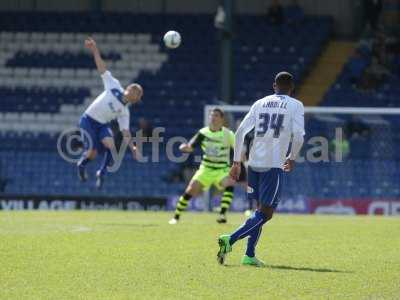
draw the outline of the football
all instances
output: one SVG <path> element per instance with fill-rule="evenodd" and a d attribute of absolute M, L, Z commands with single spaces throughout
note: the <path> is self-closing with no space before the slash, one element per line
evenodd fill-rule
<path fill-rule="evenodd" d="M 181 43 L 181 35 L 176 31 L 169 31 L 165 33 L 163 40 L 167 48 L 173 49 L 179 47 L 179 46 Z"/>

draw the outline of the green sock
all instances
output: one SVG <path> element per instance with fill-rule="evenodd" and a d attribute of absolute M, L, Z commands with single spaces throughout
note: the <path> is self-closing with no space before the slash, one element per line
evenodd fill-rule
<path fill-rule="evenodd" d="M 188 203 L 192 196 L 186 193 L 180 197 L 176 207 L 175 214 L 175 219 L 179 219 L 180 217 L 181 212 L 185 211 L 187 209 Z"/>
<path fill-rule="evenodd" d="M 232 202 L 234 193 L 234 189 L 233 186 L 229 186 L 231 187 L 226 187 L 223 193 L 220 204 L 221 207 L 220 214 L 225 214 L 226 212 L 229 208 Z"/>

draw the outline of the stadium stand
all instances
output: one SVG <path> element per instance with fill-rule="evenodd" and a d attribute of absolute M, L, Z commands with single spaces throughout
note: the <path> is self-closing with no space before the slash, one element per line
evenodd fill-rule
<path fill-rule="evenodd" d="M 254 17 L 240 17 L 237 24 L 238 30 L 238 36 L 235 51 L 235 65 L 236 69 L 235 76 L 235 104 L 249 104 L 262 97 L 266 94 L 272 92 L 272 84 L 275 74 L 283 70 L 287 70 L 293 74 L 298 85 L 302 81 L 316 59 L 323 49 L 330 36 L 332 23 L 330 18 L 326 17 L 316 17 L 306 19 L 297 26 L 293 26 L 287 23 L 277 27 L 271 26 L 262 19 L 255 25 Z M 260 40 L 258 35 L 247 34 L 255 28 L 264 33 L 264 38 Z"/>
<path fill-rule="evenodd" d="M 380 107 L 399 107 L 400 81 L 400 34 L 395 32 L 380 32 L 374 33 L 366 31 L 360 41 L 356 50 L 343 69 L 336 82 L 327 93 L 321 105 L 334 106 Z"/>
<path fill-rule="evenodd" d="M 159 15 L 104 14 L 56 13 L 38 13 L 0 13 L 0 77 L 1 85 L 0 128 L 2 177 L 9 180 L 4 192 L 14 194 L 88 195 L 108 195 L 159 196 L 174 195 L 183 188 L 182 184 L 169 184 L 162 179 L 177 166 L 161 154 L 160 163 L 140 164 L 127 156 L 121 169 L 113 176 L 109 177 L 103 190 L 99 192 L 89 185 L 83 185 L 77 180 L 74 166 L 61 159 L 56 151 L 57 136 L 63 130 L 77 124 L 80 115 L 88 104 L 103 88 L 91 58 L 83 48 L 83 40 L 90 33 L 96 38 L 110 69 L 123 85 L 136 80 L 144 86 L 145 94 L 143 103 L 133 108 L 133 120 L 143 117 L 151 121 L 152 125 L 166 127 L 165 137 L 178 135 L 188 137 L 203 125 L 203 105 L 218 102 L 217 87 L 217 39 L 211 15 Z M 235 103 L 247 104 L 269 92 L 273 76 L 278 71 L 286 69 L 294 73 L 298 82 L 302 80 L 321 51 L 331 32 L 331 19 L 319 17 L 304 17 L 295 28 L 286 24 L 277 27 L 268 25 L 262 17 L 239 16 L 235 44 Z M 182 47 L 174 51 L 167 51 L 161 46 L 160 41 L 165 28 L 175 28 L 184 36 Z M 249 33 L 255 29 L 264 34 L 264 39 L 259 39 Z M 310 173 L 309 166 L 303 166 L 304 172 Z M 294 192 L 297 185 L 291 185 Z M 194 36 L 193 32 L 203 32 Z M 94 164 L 89 169 L 93 173 Z"/>
<path fill-rule="evenodd" d="M 323 128 L 327 129 L 341 126 L 345 129 L 346 139 L 351 150 L 345 164 L 329 164 L 329 169 L 321 164 L 319 173 L 322 178 L 321 185 L 312 185 L 312 178 L 308 189 L 320 189 L 319 193 L 329 197 L 338 196 L 335 186 L 340 186 L 339 195 L 343 197 L 394 197 L 400 195 L 400 191 L 397 184 L 400 177 L 397 165 L 399 157 L 395 146 L 400 140 L 398 116 L 376 115 L 364 115 L 332 115 L 328 118 L 321 119 L 316 116 L 311 117 L 307 123 L 312 132 L 323 134 Z M 321 104 L 327 106 L 378 107 L 399 107 L 400 84 L 399 59 L 400 55 L 399 46 L 399 34 L 379 32 L 373 33 L 367 30 L 359 42 L 356 49 L 332 86 L 327 92 Z M 317 167 L 304 164 L 300 167 L 309 168 Z M 312 177 L 315 172 L 307 172 L 308 176 Z M 340 176 L 340 172 L 353 175 Z M 344 182 L 340 182 L 342 178 L 347 178 Z M 291 186 L 297 184 L 293 181 Z M 349 176 L 354 180 L 348 180 Z"/>

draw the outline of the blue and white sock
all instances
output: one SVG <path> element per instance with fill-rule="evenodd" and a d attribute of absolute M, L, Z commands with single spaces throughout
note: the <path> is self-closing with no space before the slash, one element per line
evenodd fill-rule
<path fill-rule="evenodd" d="M 85 152 L 78 162 L 78 166 L 81 167 L 85 167 L 91 160 L 85 155 L 87 155 Z"/>
<path fill-rule="evenodd" d="M 233 245 L 236 241 L 244 238 L 254 233 L 258 233 L 260 229 L 267 220 L 266 216 L 261 211 L 257 210 L 249 219 L 231 235 L 230 240 L 230 245 Z"/>
<path fill-rule="evenodd" d="M 99 170 L 100 171 L 100 175 L 102 176 L 106 173 L 107 169 L 107 168 L 110 164 L 112 160 L 112 154 L 110 150 L 106 150 L 105 154 L 104 155 L 103 161 Z"/>
<path fill-rule="evenodd" d="M 262 226 L 260 226 L 258 230 L 259 231 L 253 231 L 251 235 L 249 236 L 247 244 L 246 255 L 250 257 L 254 257 L 255 255 L 255 248 L 257 244 L 262 231 Z"/>

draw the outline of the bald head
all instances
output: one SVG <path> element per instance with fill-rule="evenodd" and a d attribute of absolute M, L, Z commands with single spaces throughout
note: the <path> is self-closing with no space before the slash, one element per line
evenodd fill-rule
<path fill-rule="evenodd" d="M 136 103 L 140 101 L 143 95 L 143 89 L 140 84 L 134 83 L 127 86 L 124 92 L 124 98 L 130 103 Z"/>

